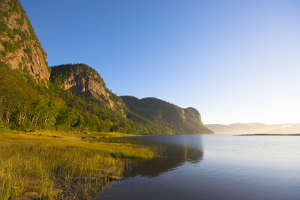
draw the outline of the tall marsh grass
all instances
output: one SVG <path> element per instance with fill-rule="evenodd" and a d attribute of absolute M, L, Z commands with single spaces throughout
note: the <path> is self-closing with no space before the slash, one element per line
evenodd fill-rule
<path fill-rule="evenodd" d="M 109 142 L 109 140 L 93 140 L 94 136 L 88 140 L 82 140 L 90 136 L 83 137 L 79 134 L 64 134 L 52 133 L 50 134 L 42 133 L 31 135 L 20 133 L 0 133 L 0 200 L 6 200 L 21 197 L 29 193 L 35 193 L 41 199 L 90 199 L 95 196 L 101 187 L 105 185 L 109 180 L 109 176 L 122 176 L 125 161 L 129 159 L 145 159 L 153 157 L 153 152 L 148 148 L 128 142 Z"/>

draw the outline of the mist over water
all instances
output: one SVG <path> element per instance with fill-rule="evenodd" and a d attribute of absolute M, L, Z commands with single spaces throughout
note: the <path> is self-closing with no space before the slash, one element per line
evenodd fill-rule
<path fill-rule="evenodd" d="M 165 199 L 205 199 L 214 200 L 225 199 L 238 200 L 242 199 L 251 200 L 280 200 L 284 199 L 289 200 L 298 200 L 300 196 L 300 153 L 299 149 L 300 137 L 290 137 L 286 136 L 278 137 L 267 136 L 247 137 L 215 135 L 180 135 L 176 136 L 148 136 L 136 138 L 138 140 L 156 148 L 160 156 L 150 160 L 132 163 L 128 167 L 125 181 L 115 182 L 104 189 L 99 195 L 98 199 L 110 200 L 113 199 L 132 200 L 143 199 L 145 200 L 156 199 L 160 200 Z"/>

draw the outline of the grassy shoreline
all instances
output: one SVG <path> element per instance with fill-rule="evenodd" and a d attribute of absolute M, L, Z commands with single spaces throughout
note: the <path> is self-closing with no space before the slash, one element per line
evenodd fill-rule
<path fill-rule="evenodd" d="M 151 159 L 154 155 L 154 151 L 147 147 L 135 143 L 127 139 L 117 139 L 126 136 L 133 136 L 129 134 L 113 133 L 99 133 L 95 132 L 91 133 L 73 132 L 39 131 L 27 133 L 23 132 L 2 130 L 0 133 L 0 199 L 6 200 L 13 199 L 92 199 L 105 184 L 109 182 L 112 177 L 121 177 L 127 161 L 139 159 Z"/>

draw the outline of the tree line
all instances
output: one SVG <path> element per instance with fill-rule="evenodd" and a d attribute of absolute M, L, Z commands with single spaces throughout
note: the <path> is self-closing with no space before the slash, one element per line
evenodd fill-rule
<path fill-rule="evenodd" d="M 28 131 L 33 131 L 39 129 L 72 130 L 89 131 L 115 131 L 129 133 L 162 133 L 167 132 L 166 128 L 145 122 L 135 122 L 123 116 L 106 108 L 102 103 L 84 96 L 77 96 L 67 91 L 62 90 L 59 86 L 54 83 L 49 82 L 46 84 L 37 83 L 30 75 L 18 70 L 13 70 L 0 63 L 0 128 L 7 128 Z"/>

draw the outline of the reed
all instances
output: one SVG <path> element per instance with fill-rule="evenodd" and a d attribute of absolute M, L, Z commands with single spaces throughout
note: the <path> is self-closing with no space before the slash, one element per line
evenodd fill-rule
<path fill-rule="evenodd" d="M 153 157 L 153 151 L 147 147 L 142 146 L 126 140 L 113 140 L 114 137 L 127 136 L 122 134 L 116 133 L 61 133 L 53 131 L 48 131 L 29 133 L 2 131 L 0 134 L 0 199 L 7 200 L 21 197 L 30 194 L 38 195 L 40 199 L 90 199 L 95 196 L 100 189 L 107 183 L 112 176 L 122 176 L 124 166 L 126 161 L 134 159 L 147 159 Z"/>

